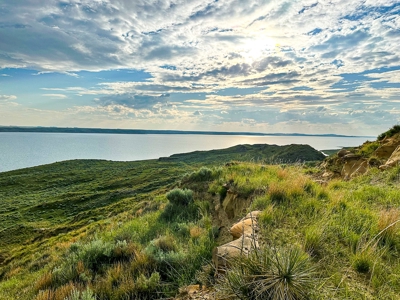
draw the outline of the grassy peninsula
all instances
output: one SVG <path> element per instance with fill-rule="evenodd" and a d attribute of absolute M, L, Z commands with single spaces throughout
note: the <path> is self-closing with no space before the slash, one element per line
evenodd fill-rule
<path fill-rule="evenodd" d="M 400 166 L 381 171 L 372 164 L 365 174 L 344 179 L 339 177 L 326 179 L 321 164 L 325 156 L 306 145 L 273 146 L 263 145 L 239 145 L 228 149 L 181 154 L 155 160 L 132 162 L 117 162 L 93 160 L 75 160 L 8 172 L 0 173 L 0 299 L 196 299 L 185 287 L 200 283 L 202 296 L 218 299 L 397 299 L 400 292 L 399 224 L 400 220 Z M 230 227 L 248 213 L 259 210 L 259 247 L 249 256 L 233 259 L 224 273 L 218 273 L 212 262 L 212 250 L 232 239 L 229 232 Z M 326 160 L 331 169 L 336 154 Z"/>

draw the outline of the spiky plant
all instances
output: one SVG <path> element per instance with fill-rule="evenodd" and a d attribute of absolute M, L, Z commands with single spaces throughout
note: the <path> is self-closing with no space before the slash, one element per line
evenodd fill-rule
<path fill-rule="evenodd" d="M 289 247 L 291 248 L 272 249 L 265 249 L 254 252 L 247 257 L 244 257 L 234 260 L 232 267 L 221 277 L 217 286 L 217 290 L 221 299 L 234 296 L 240 299 L 256 300 L 292 300 L 307 299 L 316 281 L 314 270 L 310 262 L 309 256 L 297 247 Z"/>

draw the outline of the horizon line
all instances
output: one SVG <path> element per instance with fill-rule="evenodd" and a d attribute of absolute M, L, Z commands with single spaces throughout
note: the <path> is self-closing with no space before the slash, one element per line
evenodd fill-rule
<path fill-rule="evenodd" d="M 331 137 L 357 137 L 376 138 L 376 136 L 372 136 L 348 135 L 328 133 L 322 134 L 298 133 L 265 133 L 259 132 L 217 131 L 180 130 L 160 129 L 131 129 L 109 128 L 64 127 L 50 126 L 28 126 L 0 125 L 0 132 L 45 132 L 72 133 L 100 133 L 129 134 L 190 134 L 213 135 L 242 135 L 265 136 L 308 136 Z M 53 130 L 55 131 L 48 131 Z"/>

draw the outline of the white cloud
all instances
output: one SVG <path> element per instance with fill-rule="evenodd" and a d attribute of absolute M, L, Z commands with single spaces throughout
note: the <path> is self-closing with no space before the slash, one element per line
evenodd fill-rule
<path fill-rule="evenodd" d="M 0 95 L 0 101 L 6 101 L 6 102 L 15 100 L 18 98 L 14 95 Z"/>
<path fill-rule="evenodd" d="M 42 94 L 42 96 L 56 99 L 63 99 L 67 98 L 67 96 L 63 94 Z"/>
<path fill-rule="evenodd" d="M 321 115 L 332 122 L 334 117 L 343 116 L 344 105 L 354 109 L 353 117 L 362 115 L 377 119 L 368 107 L 365 114 L 355 108 L 354 98 L 368 106 L 379 101 L 382 110 L 387 112 L 392 102 L 399 100 L 399 87 L 393 85 L 378 89 L 377 84 L 400 84 L 400 72 L 391 67 L 399 67 L 400 19 L 395 6 L 399 1 L 389 0 L 367 1 L 363 0 L 345 1 L 328 0 L 312 1 L 273 0 L 269 1 L 252 0 L 186 1 L 182 0 L 92 1 L 87 0 L 64 2 L 45 0 L 39 5 L 31 1 L 2 4 L 3 15 L 0 25 L 0 68 L 31 68 L 38 72 L 33 75 L 57 72 L 78 78 L 81 70 L 95 71 L 124 68 L 140 70 L 151 74 L 152 78 L 144 82 L 109 80 L 97 86 L 46 88 L 41 90 L 52 92 L 41 96 L 57 99 L 71 98 L 73 93 L 81 96 L 96 97 L 92 104 L 94 110 L 105 114 L 152 118 L 156 116 L 167 119 L 179 113 L 187 117 L 210 121 L 213 117 L 240 123 L 253 124 L 248 120 L 265 121 L 253 116 L 258 109 L 272 113 L 277 122 L 287 122 L 289 117 L 303 120 L 307 117 L 319 124 L 325 122 Z M 187 96 L 184 100 L 168 105 L 171 93 L 189 94 L 194 92 L 206 93 L 205 100 Z M 259 89 L 236 95 L 219 95 L 219 91 L 230 88 Z M 363 78 L 349 82 L 344 74 L 363 73 Z M 324 107 L 326 111 L 307 113 L 319 107 Z M 241 109 L 247 111 L 240 116 L 232 113 Z"/>

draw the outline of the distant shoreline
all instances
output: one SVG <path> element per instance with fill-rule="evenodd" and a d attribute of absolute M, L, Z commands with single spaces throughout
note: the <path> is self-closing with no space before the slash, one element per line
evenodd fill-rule
<path fill-rule="evenodd" d="M 210 135 L 237 135 L 260 136 L 305 136 L 328 137 L 337 137 L 352 138 L 356 137 L 377 138 L 373 136 L 356 136 L 332 134 L 312 134 L 290 133 L 266 133 L 244 132 L 229 132 L 207 131 L 192 131 L 170 130 L 155 130 L 133 129 L 116 129 L 94 128 L 63 127 L 36 127 L 4 126 L 0 126 L 0 132 L 27 132 L 36 133 L 34 132 L 43 133 L 88 133 L 111 134 L 187 134 Z"/>

